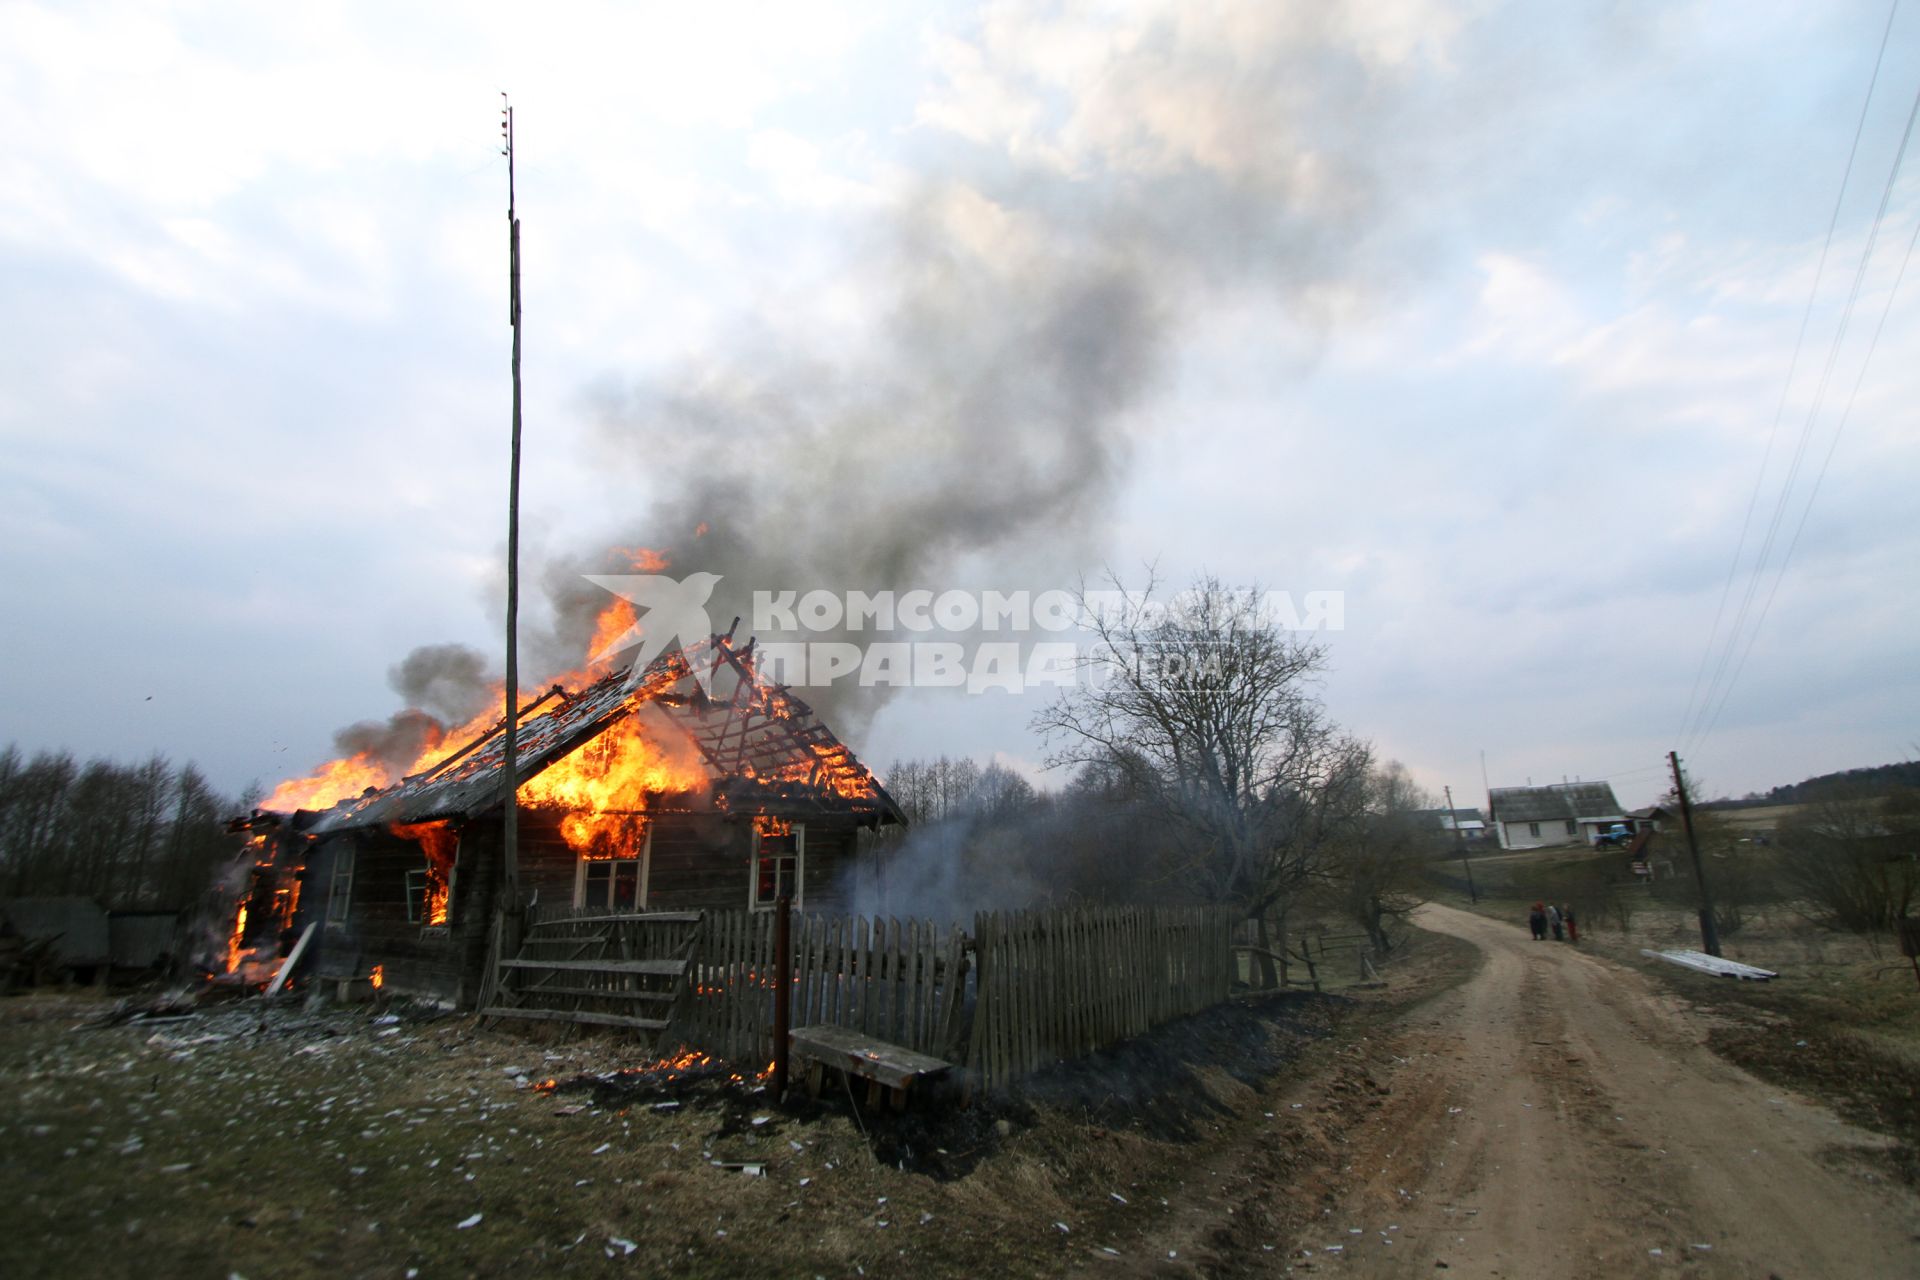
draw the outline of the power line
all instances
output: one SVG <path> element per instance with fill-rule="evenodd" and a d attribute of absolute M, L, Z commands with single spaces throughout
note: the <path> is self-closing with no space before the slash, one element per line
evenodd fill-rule
<path fill-rule="evenodd" d="M 1730 566 L 1680 726 L 1680 736 L 1685 737 L 1689 723 L 1695 720 L 1701 681 L 1712 658 L 1726 604 L 1738 572 L 1750 528 L 1795 377 L 1853 169 L 1901 0 L 1893 0 L 1875 59 L 1815 273 L 1801 317 L 1789 369 L 1773 419 Z M 1738 630 L 1738 620 L 1727 636 L 1729 652 Z M 1702 717 L 1712 697 L 1711 686 L 1707 699 L 1697 710 Z M 1764 553 L 1754 566 L 1757 575 L 1764 564 Z"/>
<path fill-rule="evenodd" d="M 1846 337 L 1850 329 L 1852 318 L 1920 113 L 1920 91 L 1916 93 L 1852 282 L 1791 462 L 1777 498 L 1767 532 L 1706 695 L 1695 718 L 1695 727 L 1683 745 L 1692 746 L 1699 742 L 1730 699 L 1735 680 L 1756 640 L 1766 612 L 1765 606 L 1755 618 L 1742 649 L 1740 635 L 1756 597 L 1791 502 L 1793 488 L 1797 480 Z M 1722 680 L 1732 662 L 1732 675 Z M 1778 571 L 1784 572 L 1784 557 Z"/>
<path fill-rule="evenodd" d="M 1828 356 L 1786 479 L 1781 488 L 1762 548 L 1720 661 L 1699 718 L 1698 726 L 1687 742 L 1696 745 L 1716 722 L 1730 699 L 1735 682 L 1757 640 L 1760 628 L 1786 568 L 1786 557 L 1782 559 L 1766 601 L 1746 637 L 1744 649 L 1739 644 L 1740 629 L 1765 573 L 1766 564 L 1789 506 L 1792 488 L 1804 458 L 1853 314 L 1885 216 L 1890 204 L 1920 112 L 1920 91 L 1917 91 L 1894 157 L 1842 313 L 1840 324 L 1829 348 Z M 1720 671 L 1725 670 L 1737 649 L 1741 654 L 1724 686 L 1720 680 Z M 1886 309 L 1891 309 L 1893 295 L 1890 291 Z M 1864 361 L 1858 378 L 1864 378 L 1866 365 Z M 1870 361 L 1873 350 L 1870 346 L 1866 361 Z M 1881 325 L 1883 329 L 1886 313 L 1883 309 Z M 1877 346 L 1879 328 L 1873 342 Z M 1856 378 L 1855 395 L 1860 381 Z M 1904 276 L 1905 260 L 1900 271 Z"/>
<path fill-rule="evenodd" d="M 1794 554 L 1817 496 L 1851 414 L 1854 403 L 1876 350 L 1916 247 L 1920 242 L 1920 222 L 1917 222 L 1860 367 L 1826 453 L 1823 458 L 1771 586 L 1744 651 L 1727 684 L 1728 697 L 1745 665 Z M 1725 696 L 1701 731 L 1703 737 L 1712 731 L 1727 703 Z M 1920 110 L 1920 99 L 1916 99 L 1916 108 Z"/>

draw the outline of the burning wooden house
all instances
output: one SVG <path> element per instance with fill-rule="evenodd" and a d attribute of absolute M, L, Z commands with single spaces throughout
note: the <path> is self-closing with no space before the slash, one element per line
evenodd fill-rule
<path fill-rule="evenodd" d="M 265 981 L 305 937 L 298 973 L 317 981 L 355 979 L 474 1007 L 489 983 L 488 955 L 496 913 L 667 917 L 707 910 L 767 910 L 784 894 L 807 911 L 844 905 L 860 830 L 905 822 L 900 810 L 870 773 L 799 698 L 757 676 L 752 642 L 736 649 L 730 634 L 658 659 L 636 677 L 621 669 L 572 691 L 557 685 L 522 709 L 517 724 L 517 903 L 504 897 L 505 719 L 444 741 L 429 764 L 390 785 L 370 788 L 325 808 L 261 809 L 235 825 L 249 834 L 252 858 L 232 890 L 231 934 L 222 961 L 228 970 Z"/>

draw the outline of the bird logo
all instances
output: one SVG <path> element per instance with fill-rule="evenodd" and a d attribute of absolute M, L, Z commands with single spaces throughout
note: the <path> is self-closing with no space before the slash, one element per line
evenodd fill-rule
<path fill-rule="evenodd" d="M 588 580 L 636 606 L 636 622 L 591 658 L 596 663 L 637 644 L 638 650 L 631 665 L 627 685 L 634 688 L 653 661 L 670 647 L 684 649 L 711 639 L 713 632 L 706 605 L 722 575 L 697 571 L 679 579 L 657 574 L 621 575 L 585 575 Z M 693 671 L 704 690 L 709 674 L 704 666 Z"/>

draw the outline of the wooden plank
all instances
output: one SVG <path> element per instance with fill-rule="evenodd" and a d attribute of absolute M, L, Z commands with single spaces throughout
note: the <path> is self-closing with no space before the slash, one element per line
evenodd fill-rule
<path fill-rule="evenodd" d="M 622 913 L 564 917 L 558 920 L 544 923 L 563 923 L 570 926 L 597 923 L 610 923 L 618 926 L 678 923 L 698 923 L 704 914 L 699 911 L 671 911 L 665 912 Z"/>
<path fill-rule="evenodd" d="M 755 971 L 760 979 L 753 1006 L 755 1051 L 753 1062 L 770 1066 L 774 1058 L 773 1041 L 773 1002 L 785 994 L 785 983 L 790 980 L 790 974 L 783 974 L 777 962 L 776 938 L 778 922 L 775 913 L 761 913 L 757 922 Z"/>
<path fill-rule="evenodd" d="M 504 969 L 549 972 L 581 972 L 599 974 L 642 974 L 667 977 L 676 976 L 685 971 L 686 961 L 679 960 L 545 960 L 516 958 L 500 961 L 500 967 Z"/>
<path fill-rule="evenodd" d="M 990 987 L 991 995 L 988 1049 L 988 1078 L 995 1087 L 1003 1087 L 1007 1080 L 1010 1062 L 1010 1039 L 1008 1034 L 1010 987 L 1006 958 L 1004 913 L 994 912 L 991 916 L 983 952 L 983 967 L 990 964 L 991 980 Z"/>
<path fill-rule="evenodd" d="M 318 926 L 318 921 L 307 925 L 293 949 L 276 973 L 265 994 L 269 999 L 279 994 L 306 950 Z"/>
<path fill-rule="evenodd" d="M 598 998 L 659 1003 L 671 1003 L 677 994 L 671 990 L 651 990 L 622 988 L 561 987 L 542 987 L 542 994 L 562 996 Z"/>
<path fill-rule="evenodd" d="M 590 1011 L 493 1006 L 481 1011 L 481 1017 L 498 1017 L 591 1024 L 659 1031 L 667 1027 L 665 1020 Z"/>
<path fill-rule="evenodd" d="M 730 913 L 727 969 L 728 1029 L 725 1057 L 737 1060 L 745 1054 L 745 1011 L 747 998 L 746 951 L 746 933 L 749 920 L 744 913 Z"/>
<path fill-rule="evenodd" d="M 990 1069 L 990 1056 L 988 1050 L 988 1033 L 991 1015 L 991 997 L 987 951 L 989 945 L 988 924 L 984 913 L 975 913 L 974 925 L 976 999 L 966 1060 L 969 1081 L 987 1082 Z"/>
<path fill-rule="evenodd" d="M 885 961 L 886 1008 L 882 1032 L 882 1037 L 895 1043 L 906 1039 L 909 1033 L 903 1024 L 902 1001 L 904 990 L 902 983 L 902 964 L 904 953 L 901 922 L 896 917 L 889 917 L 887 927 L 887 943 Z"/>
<path fill-rule="evenodd" d="M 908 947 L 910 959 L 908 969 L 907 1044 L 925 1051 L 928 1045 L 927 1018 L 932 996 L 933 968 L 930 952 L 931 923 L 916 919 L 909 921 L 909 936 Z"/>
<path fill-rule="evenodd" d="M 852 974 L 852 997 L 854 1004 L 853 1016 L 849 1018 L 845 1025 L 858 1028 L 863 1033 L 869 1031 L 868 1021 L 871 1013 L 871 993 L 866 989 L 870 977 L 872 960 L 870 931 L 868 917 L 856 917 L 853 931 Z"/>
<path fill-rule="evenodd" d="M 954 1064 L 892 1043 L 861 1035 L 843 1028 L 824 1026 L 795 1028 L 791 1035 L 791 1045 L 795 1053 L 888 1087 L 899 1088 L 918 1080 L 936 1077 L 950 1071 Z"/>

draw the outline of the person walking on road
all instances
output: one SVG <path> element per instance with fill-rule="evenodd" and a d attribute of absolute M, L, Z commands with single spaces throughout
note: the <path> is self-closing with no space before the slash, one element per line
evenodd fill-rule
<path fill-rule="evenodd" d="M 1569 903 L 1561 911 L 1562 919 L 1566 928 L 1569 942 L 1578 944 L 1578 932 L 1576 918 L 1573 906 Z"/>
<path fill-rule="evenodd" d="M 1529 923 L 1532 934 L 1533 940 L 1543 940 L 1546 935 L 1547 918 L 1544 904 L 1537 900 L 1532 906 L 1529 916 Z"/>
<path fill-rule="evenodd" d="M 1547 919 L 1554 941 L 1564 941 L 1563 920 L 1559 909 L 1556 905 L 1551 904 L 1547 905 Z"/>

